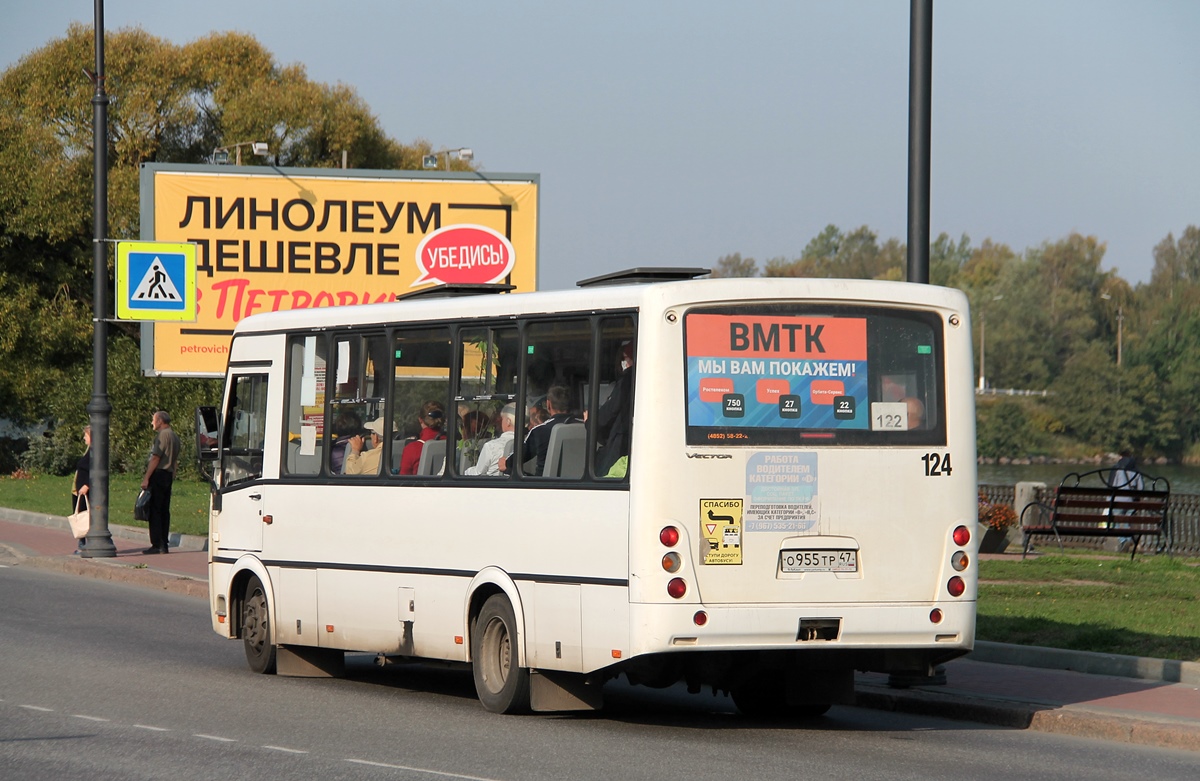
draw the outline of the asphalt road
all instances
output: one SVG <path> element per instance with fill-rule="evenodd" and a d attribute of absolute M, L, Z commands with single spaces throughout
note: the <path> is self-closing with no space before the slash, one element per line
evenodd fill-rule
<path fill-rule="evenodd" d="M 250 674 L 238 643 L 219 639 L 209 628 L 204 601 L 143 588 L 16 567 L 0 567 L 0 777 L 8 781 L 39 779 L 396 779 L 665 779 L 790 779 L 820 777 L 867 779 L 1126 779 L 1138 777 L 1193 780 L 1200 776 L 1200 755 L 854 708 L 835 707 L 826 718 L 809 723 L 759 724 L 738 717 L 726 698 L 609 685 L 606 709 L 600 714 L 508 717 L 486 713 L 476 700 L 469 672 L 425 666 L 374 667 L 369 657 L 351 657 L 346 680 L 294 679 Z"/>

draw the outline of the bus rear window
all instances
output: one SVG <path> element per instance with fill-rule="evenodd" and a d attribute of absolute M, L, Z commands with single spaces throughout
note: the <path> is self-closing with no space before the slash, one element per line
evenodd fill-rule
<path fill-rule="evenodd" d="M 823 445 L 945 444 L 943 392 L 943 347 L 940 320 L 935 314 L 862 307 L 803 307 L 793 304 L 745 308 L 695 309 L 685 317 L 687 444 L 692 445 Z"/>

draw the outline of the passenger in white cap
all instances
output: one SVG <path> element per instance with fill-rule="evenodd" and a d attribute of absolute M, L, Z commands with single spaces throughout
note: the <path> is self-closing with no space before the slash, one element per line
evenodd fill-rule
<path fill-rule="evenodd" d="M 383 439 L 385 428 L 385 422 L 383 418 L 378 418 L 367 423 L 366 427 L 370 433 L 371 445 L 370 450 L 364 450 L 366 444 L 363 437 L 358 435 L 351 437 L 349 441 L 350 452 L 346 454 L 344 466 L 344 473 L 353 475 L 372 474 L 378 474 L 383 453 Z"/>

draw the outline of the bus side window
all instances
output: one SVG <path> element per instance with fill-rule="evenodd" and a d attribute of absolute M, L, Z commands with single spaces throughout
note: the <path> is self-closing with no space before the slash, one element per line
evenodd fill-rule
<path fill-rule="evenodd" d="M 549 322 L 533 322 L 526 329 L 526 365 L 524 389 L 527 420 L 530 406 L 542 406 L 547 414 L 546 422 L 528 428 L 519 450 L 522 476 L 535 478 L 582 479 L 586 471 L 587 454 L 595 448 L 587 439 L 584 415 L 589 400 L 592 377 L 592 330 L 590 321 L 582 318 Z M 553 437 L 555 427 L 578 425 L 578 430 L 568 429 Z M 552 454 L 551 445 L 557 446 Z"/>
<path fill-rule="evenodd" d="M 422 480 L 439 479 L 448 469 L 435 469 L 433 475 L 418 475 L 424 442 L 446 439 L 457 420 L 457 406 L 450 403 L 450 374 L 453 363 L 453 346 L 448 327 L 396 330 L 392 347 L 395 362 L 391 404 L 393 428 L 392 455 L 387 461 L 390 474 L 419 476 Z"/>
<path fill-rule="evenodd" d="M 371 436 L 371 427 L 380 428 L 380 424 L 372 423 L 384 415 L 384 389 L 388 364 L 386 339 L 381 335 L 349 334 L 335 338 L 332 365 L 333 377 L 327 377 L 326 387 L 330 389 L 329 412 L 324 426 L 328 473 L 334 475 L 354 474 L 379 475 L 384 456 L 387 426 L 383 424 L 384 437 L 377 440 Z M 362 447 L 358 455 L 353 457 L 353 445 L 361 442 Z M 380 453 L 371 453 L 377 446 Z M 348 462 L 354 465 L 348 469 Z"/>
<path fill-rule="evenodd" d="M 284 424 L 287 437 L 282 472 L 286 475 L 318 475 L 321 469 L 323 446 L 326 359 L 326 339 L 323 335 L 307 334 L 289 338 L 287 353 L 286 416 Z"/>
<path fill-rule="evenodd" d="M 596 478 L 623 479 L 627 472 L 630 455 L 633 415 L 633 398 L 636 358 L 635 325 L 631 317 L 605 319 L 601 321 L 600 349 L 598 375 L 599 381 L 598 405 L 595 417 L 597 445 L 593 467 Z"/>
<path fill-rule="evenodd" d="M 255 374 L 234 375 L 231 382 L 228 405 L 225 414 L 225 446 L 222 465 L 223 474 L 222 485 L 226 487 L 242 482 L 261 478 L 263 471 L 263 444 L 265 436 L 267 404 L 267 376 Z"/>
<path fill-rule="evenodd" d="M 460 329 L 458 336 L 457 385 L 454 392 L 457 417 L 455 426 L 447 426 L 447 433 L 453 437 L 454 456 L 450 464 L 456 474 L 468 477 L 500 476 L 498 462 L 506 446 L 511 450 L 514 438 L 515 408 L 510 406 L 508 415 L 501 414 L 507 405 L 515 399 L 514 379 L 519 347 L 517 328 L 506 326 L 476 326 Z"/>

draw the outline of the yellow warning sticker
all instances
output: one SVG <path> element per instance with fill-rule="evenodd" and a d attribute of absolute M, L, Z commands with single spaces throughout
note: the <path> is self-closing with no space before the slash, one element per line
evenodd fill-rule
<path fill-rule="evenodd" d="M 743 499 L 700 499 L 701 554 L 702 562 L 707 565 L 742 565 L 743 517 Z"/>

